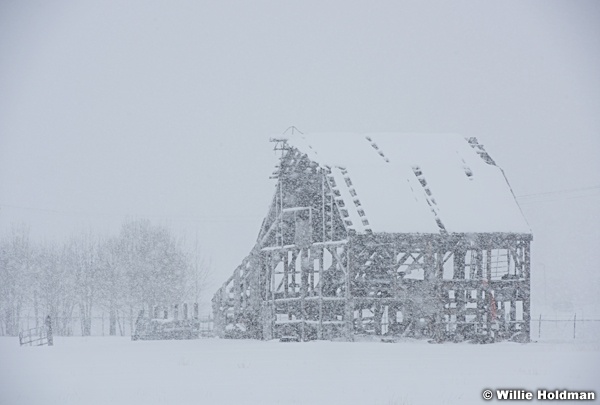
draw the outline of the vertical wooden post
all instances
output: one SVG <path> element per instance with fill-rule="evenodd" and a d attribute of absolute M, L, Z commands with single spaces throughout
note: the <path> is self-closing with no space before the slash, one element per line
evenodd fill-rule
<path fill-rule="evenodd" d="M 270 286 L 271 306 L 270 323 L 271 337 L 276 339 L 275 328 L 275 324 L 277 315 L 275 308 L 275 294 L 276 290 L 275 279 L 275 274 L 277 265 L 273 263 L 271 266 L 271 288 Z M 280 253 L 279 260 L 281 260 L 283 256 L 283 253 Z"/>
<path fill-rule="evenodd" d="M 322 172 L 321 177 L 321 184 L 322 188 L 321 192 L 322 204 L 321 210 L 322 208 L 322 242 L 325 242 L 326 238 L 326 234 L 325 213 L 325 176 L 324 172 Z"/>
<path fill-rule="evenodd" d="M 301 328 L 301 340 L 306 342 L 306 316 L 307 318 L 305 298 L 307 294 L 308 284 L 309 260 L 309 248 L 303 248 L 300 253 L 301 267 L 301 281 L 300 292 L 300 311 L 302 319 Z"/>
<path fill-rule="evenodd" d="M 483 250 L 478 246 L 476 250 L 476 276 L 479 280 L 483 278 Z"/>
<path fill-rule="evenodd" d="M 278 219 L 279 223 L 279 230 L 281 247 L 282 249 L 284 245 L 283 224 L 283 184 L 281 180 L 281 176 L 280 175 L 278 180 L 279 192 L 279 207 L 278 205 L 279 211 Z"/>
<path fill-rule="evenodd" d="M 266 254 L 263 256 L 264 264 L 264 289 L 263 293 L 264 299 L 262 300 L 261 311 L 261 318 L 263 330 L 263 340 L 269 340 L 273 338 L 272 333 L 272 323 L 271 301 L 270 290 L 272 282 L 273 264 L 274 256 L 271 254 Z"/>
<path fill-rule="evenodd" d="M 425 301 L 425 318 L 429 323 L 428 327 L 432 338 L 438 341 L 441 337 L 441 322 L 440 317 L 443 306 L 441 303 L 441 295 L 440 290 L 442 281 L 438 279 L 438 273 L 439 263 L 437 257 L 437 253 L 432 241 L 427 241 L 424 254 L 424 269 L 423 292 L 427 297 Z"/>
<path fill-rule="evenodd" d="M 321 248 L 319 259 L 319 292 L 318 290 L 319 296 L 319 320 L 317 334 L 317 339 L 323 339 L 323 298 L 324 268 L 324 256 L 325 248 L 323 244 L 323 248 Z"/>
<path fill-rule="evenodd" d="M 464 323 L 466 320 L 466 299 L 465 295 L 466 291 L 464 287 L 465 277 L 465 262 L 466 250 L 461 246 L 459 245 L 455 247 L 453 254 L 454 258 L 453 259 L 453 280 L 459 280 L 459 282 L 454 284 L 454 299 L 456 303 L 456 318 L 457 328 L 455 333 L 461 335 L 464 328 Z"/>
<path fill-rule="evenodd" d="M 289 261 L 288 263 L 289 256 L 289 252 L 285 250 L 283 260 L 283 268 L 284 294 L 284 298 L 288 298 L 289 288 Z"/>
<path fill-rule="evenodd" d="M 490 281 L 491 283 L 491 278 L 492 276 L 491 271 L 492 251 L 491 247 L 490 247 L 486 249 L 486 258 L 487 256 L 486 263 L 486 277 L 489 283 Z"/>
<path fill-rule="evenodd" d="M 461 247 L 456 247 L 453 254 L 454 258 L 453 259 L 454 262 L 453 279 L 458 280 L 465 280 L 465 261 L 466 251 Z"/>
<path fill-rule="evenodd" d="M 297 267 L 298 251 L 294 250 L 292 254 L 292 258 L 291 267 L 289 270 L 291 270 L 291 283 L 293 287 L 293 296 L 296 297 L 296 273 Z M 301 260 L 301 270 L 302 268 L 302 258 Z"/>
<path fill-rule="evenodd" d="M 511 320 L 510 326 L 510 330 L 514 333 L 516 330 L 516 307 L 517 299 L 516 301 L 514 293 L 512 299 L 511 297 L 510 306 L 510 322 Z"/>
<path fill-rule="evenodd" d="M 445 304 L 448 300 L 449 292 L 444 286 L 443 277 L 445 248 L 438 247 L 435 259 L 436 270 L 435 289 L 438 310 L 436 313 L 436 324 L 435 328 L 436 338 L 442 341 L 445 335 L 446 328 L 445 313 L 447 312 L 449 319 L 450 317 L 450 309 L 448 308 L 448 311 L 444 311 Z M 449 302 L 448 307 L 450 307 Z"/>
<path fill-rule="evenodd" d="M 383 324 L 382 320 L 383 316 L 383 309 L 381 304 L 379 301 L 375 301 L 374 306 L 374 314 L 373 318 L 375 329 L 375 335 L 379 336 L 382 335 L 382 328 Z"/>
<path fill-rule="evenodd" d="M 359 304 L 358 307 L 357 327 L 359 333 L 360 333 L 364 332 L 363 323 L 363 309 L 362 304 Z"/>
<path fill-rule="evenodd" d="M 315 295 L 314 289 L 315 285 L 315 275 L 314 262 L 313 249 L 309 248 L 309 253 L 310 259 L 309 257 L 309 262 L 307 265 L 307 269 L 309 273 L 309 279 L 308 292 L 310 292 L 310 295 L 313 296 Z"/>
<path fill-rule="evenodd" d="M 526 241 L 523 245 L 524 255 L 524 265 L 522 277 L 524 280 L 519 282 L 525 284 L 520 288 L 522 291 L 523 313 L 523 317 L 524 325 L 523 331 L 525 335 L 526 341 L 530 341 L 531 304 L 530 306 L 531 300 L 530 296 L 531 294 L 531 290 L 530 285 L 531 281 L 530 272 L 530 241 Z"/>
<path fill-rule="evenodd" d="M 486 320 L 486 325 L 487 335 L 491 340 L 492 334 L 492 327 L 491 323 L 492 319 L 492 301 L 494 298 L 492 294 L 491 275 L 491 270 L 492 250 L 490 245 L 486 250 L 486 279 L 487 281 L 485 294 Z"/>
<path fill-rule="evenodd" d="M 286 254 L 286 261 L 284 264 L 284 278 L 285 280 L 284 297 L 288 297 L 290 293 L 289 288 L 290 283 L 293 287 L 292 296 L 295 296 L 295 276 L 296 264 L 297 256 L 295 250 L 291 252 L 291 261 L 288 262 L 289 254 L 290 253 Z M 292 307 L 289 301 L 285 301 L 286 308 L 288 315 L 288 320 L 292 320 Z M 291 273 L 291 283 L 290 280 L 290 271 Z"/>
<path fill-rule="evenodd" d="M 46 318 L 46 323 L 45 321 L 47 336 L 48 346 L 53 346 L 53 335 L 52 324 L 50 315 L 49 314 Z"/>
<path fill-rule="evenodd" d="M 346 264 L 345 293 L 345 312 L 343 317 L 345 321 L 345 327 L 346 339 L 349 341 L 353 341 L 353 335 L 354 327 L 353 323 L 354 311 L 354 305 L 351 292 L 351 280 L 352 250 L 351 239 L 350 234 L 348 237 L 349 241 L 345 247 L 346 251 Z"/>
<path fill-rule="evenodd" d="M 334 198 L 333 193 L 330 193 L 330 240 L 334 241 Z"/>

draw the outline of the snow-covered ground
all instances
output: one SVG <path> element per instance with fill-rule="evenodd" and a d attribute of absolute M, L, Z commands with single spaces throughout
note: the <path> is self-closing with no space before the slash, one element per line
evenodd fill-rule
<path fill-rule="evenodd" d="M 323 341 L 296 343 L 209 339 L 186 341 L 132 341 L 123 337 L 55 338 L 55 347 L 19 347 L 17 338 L 0 338 L 0 404 L 48 405 L 89 404 L 144 404 L 377 404 L 396 405 L 419 404 L 460 404 L 485 403 L 481 398 L 483 388 L 517 388 L 533 391 L 539 388 L 600 391 L 600 340 L 581 343 L 551 342 L 526 344 L 508 343 L 481 345 L 462 343 L 430 344 L 420 341 L 407 341 L 395 343 L 365 342 L 348 343 Z"/>

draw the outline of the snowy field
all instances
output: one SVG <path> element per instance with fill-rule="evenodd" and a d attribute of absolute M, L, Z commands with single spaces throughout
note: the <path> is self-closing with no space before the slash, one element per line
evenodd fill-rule
<path fill-rule="evenodd" d="M 485 403 L 481 397 L 483 388 L 517 388 L 533 391 L 539 388 L 600 391 L 600 340 L 575 343 L 551 342 L 525 344 L 509 343 L 479 345 L 464 343 L 429 344 L 422 341 L 405 341 L 396 343 L 362 342 L 351 343 L 322 341 L 294 343 L 209 339 L 186 341 L 133 341 L 122 337 L 55 338 L 55 347 L 19 347 L 17 338 L 2 337 L 0 341 L 0 404 L 46 405 L 93 404 L 176 404 L 374 404 L 397 405 L 420 404 L 462 404 Z"/>

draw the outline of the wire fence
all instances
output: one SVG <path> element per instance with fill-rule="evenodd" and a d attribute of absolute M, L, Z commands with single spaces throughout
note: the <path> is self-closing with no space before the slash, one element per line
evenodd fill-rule
<path fill-rule="evenodd" d="M 575 313 L 570 319 L 552 319 L 546 318 L 542 315 L 538 315 L 537 318 L 531 317 L 531 340 L 544 341 L 554 340 L 563 341 L 574 340 L 587 341 L 591 340 L 600 341 L 600 319 L 590 319 L 578 318 Z"/>

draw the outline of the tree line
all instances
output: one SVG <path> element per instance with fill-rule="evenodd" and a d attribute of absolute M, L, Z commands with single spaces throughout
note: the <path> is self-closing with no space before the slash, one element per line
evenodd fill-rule
<path fill-rule="evenodd" d="M 79 327 L 82 336 L 91 335 L 93 315 L 100 312 L 108 314 L 109 335 L 116 335 L 118 314 L 127 314 L 131 317 L 141 309 L 148 309 L 157 306 L 167 306 L 184 301 L 198 302 L 208 276 L 208 269 L 200 259 L 197 248 L 192 251 L 186 248 L 183 239 L 176 237 L 168 228 L 151 224 L 149 220 L 134 220 L 124 222 L 118 235 L 104 238 L 92 231 L 77 233 L 63 243 L 49 242 L 32 242 L 27 225 L 13 226 L 9 233 L 0 238 L 0 335 L 17 335 L 26 317 L 35 319 L 35 326 L 41 325 L 45 316 L 50 315 L 53 320 L 54 333 L 60 335 L 72 335 L 74 327 Z"/>

